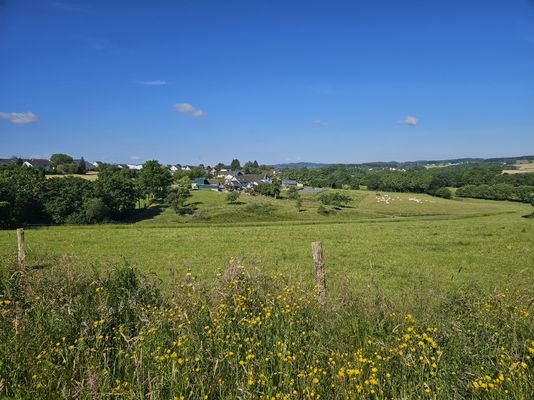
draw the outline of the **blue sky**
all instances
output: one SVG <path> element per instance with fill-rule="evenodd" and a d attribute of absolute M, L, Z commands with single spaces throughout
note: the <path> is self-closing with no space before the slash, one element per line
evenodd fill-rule
<path fill-rule="evenodd" d="M 90 160 L 137 162 L 154 159 L 169 163 L 229 163 L 232 158 L 270 163 L 306 161 L 323 162 L 351 162 L 508 156 L 534 153 L 534 2 L 526 0 L 368 1 L 202 1 L 0 0 L 0 156 L 46 156 L 59 151 Z"/>

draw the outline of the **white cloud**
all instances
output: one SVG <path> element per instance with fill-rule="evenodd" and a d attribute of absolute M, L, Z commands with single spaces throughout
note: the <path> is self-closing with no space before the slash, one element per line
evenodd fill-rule
<path fill-rule="evenodd" d="M 132 160 L 136 161 L 141 159 L 141 157 L 137 155 L 132 155 L 131 157 L 130 155 L 130 160 Z"/>
<path fill-rule="evenodd" d="M 324 127 L 328 126 L 328 123 L 325 121 L 320 119 L 316 119 L 313 121 L 314 125 L 315 125 L 319 127 Z"/>
<path fill-rule="evenodd" d="M 39 118 L 31 112 L 19 112 L 21 113 L 13 112 L 10 113 L 6 112 L 0 112 L 0 119 L 3 119 L 15 124 L 28 124 L 36 122 Z"/>
<path fill-rule="evenodd" d="M 399 122 L 402 124 L 411 126 L 415 126 L 418 124 L 418 120 L 416 117 L 412 116 L 407 116 L 402 120 Z"/>
<path fill-rule="evenodd" d="M 168 85 L 169 83 L 168 81 L 162 80 L 150 80 L 146 81 L 143 81 L 139 83 L 146 86 L 161 86 Z"/>
<path fill-rule="evenodd" d="M 187 103 L 176 103 L 173 108 L 178 112 L 188 114 L 196 118 L 201 118 L 205 116 L 206 114 L 205 112 L 192 106 L 191 104 Z"/>

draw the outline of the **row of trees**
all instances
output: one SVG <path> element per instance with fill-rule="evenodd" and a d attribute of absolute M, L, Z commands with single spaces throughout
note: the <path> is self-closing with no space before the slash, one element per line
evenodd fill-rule
<path fill-rule="evenodd" d="M 474 198 L 498 200 L 509 200 L 514 201 L 529 202 L 534 205 L 534 186 L 515 186 L 503 183 L 491 185 L 467 185 L 457 189 L 456 194 L 457 196 Z"/>
<path fill-rule="evenodd" d="M 145 205 L 157 200 L 165 199 L 169 193 L 172 181 L 172 175 L 156 161 L 147 161 L 141 171 L 122 169 L 113 165 L 103 165 L 99 167 L 99 174 L 96 182 L 76 177 L 69 177 L 46 179 L 44 171 L 19 165 L 8 165 L 0 168 L 0 228 L 33 224 L 94 223 L 110 220 L 120 221 L 130 217 L 138 202 Z"/>
<path fill-rule="evenodd" d="M 478 186 L 485 185 L 500 188 L 534 186 L 534 174 L 502 174 L 503 164 L 480 163 L 428 169 L 421 166 L 414 166 L 405 170 L 393 170 L 389 167 L 370 168 L 366 166 L 350 165 L 333 165 L 314 169 L 302 168 L 285 169 L 281 172 L 284 179 L 295 179 L 307 185 L 317 187 L 345 188 L 355 189 L 364 184 L 369 190 L 400 192 L 427 193 L 433 195 L 447 198 L 451 197 L 451 192 L 447 187 L 454 187 L 459 188 L 467 185 Z M 525 201 L 525 197 L 520 195 L 512 195 L 504 197 Z M 483 198 L 500 198 L 492 195 L 486 196 L 477 196 Z M 470 189 L 463 193 L 471 193 Z"/>

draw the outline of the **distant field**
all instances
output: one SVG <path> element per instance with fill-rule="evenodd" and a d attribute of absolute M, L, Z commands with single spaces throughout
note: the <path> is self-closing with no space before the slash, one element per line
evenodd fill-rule
<path fill-rule="evenodd" d="M 516 169 L 510 170 L 503 170 L 503 174 L 511 174 L 530 173 L 534 173 L 534 162 L 531 162 L 527 164 L 515 164 Z"/>
<path fill-rule="evenodd" d="M 98 172 L 89 172 L 85 174 L 74 174 L 54 175 L 46 175 L 47 180 L 48 179 L 57 178 L 63 178 L 68 176 L 81 178 L 87 180 L 94 181 L 98 179 Z"/>
<path fill-rule="evenodd" d="M 323 242 L 329 270 L 328 276 L 332 290 L 348 290 L 362 293 L 375 287 L 397 296 L 409 296 L 414 288 L 438 292 L 460 285 L 474 284 L 487 288 L 497 287 L 526 288 L 533 286 L 534 248 L 532 242 L 534 235 L 534 220 L 520 217 L 532 211 L 532 206 L 519 203 L 472 200 L 445 200 L 423 195 L 364 192 L 353 191 L 351 206 L 329 216 L 321 216 L 316 211 L 319 203 L 313 195 L 304 201 L 304 211 L 297 212 L 292 201 L 242 196 L 242 204 L 226 205 L 223 193 L 196 191 L 191 201 L 197 208 L 197 216 L 179 216 L 168 209 L 136 224 L 89 226 L 64 226 L 27 230 L 28 264 L 42 268 L 45 274 L 50 267 L 60 270 L 69 264 L 74 269 L 106 268 L 126 263 L 157 274 L 167 282 L 175 270 L 180 274 L 190 271 L 202 280 L 213 279 L 232 257 L 241 257 L 246 265 L 268 273 L 283 272 L 296 281 L 309 280 L 311 259 L 310 243 L 316 239 Z M 5 264 L 15 262 L 16 240 L 14 231 L 0 231 L 0 258 Z M 260 206 L 259 214 L 247 208 L 249 204 Z"/>

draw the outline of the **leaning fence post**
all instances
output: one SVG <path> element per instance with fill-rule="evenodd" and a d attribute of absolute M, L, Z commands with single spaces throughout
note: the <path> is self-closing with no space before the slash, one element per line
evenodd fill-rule
<path fill-rule="evenodd" d="M 316 282 L 317 300 L 320 306 L 326 304 L 326 294 L 325 271 L 325 263 L 324 265 L 322 246 L 320 241 L 312 242 L 312 246 L 313 264 L 315 274 Z"/>
<path fill-rule="evenodd" d="M 19 270 L 23 272 L 25 271 L 25 248 L 24 235 L 24 231 L 21 227 L 16 230 L 17 234 L 18 248 L 18 262 Z"/>

